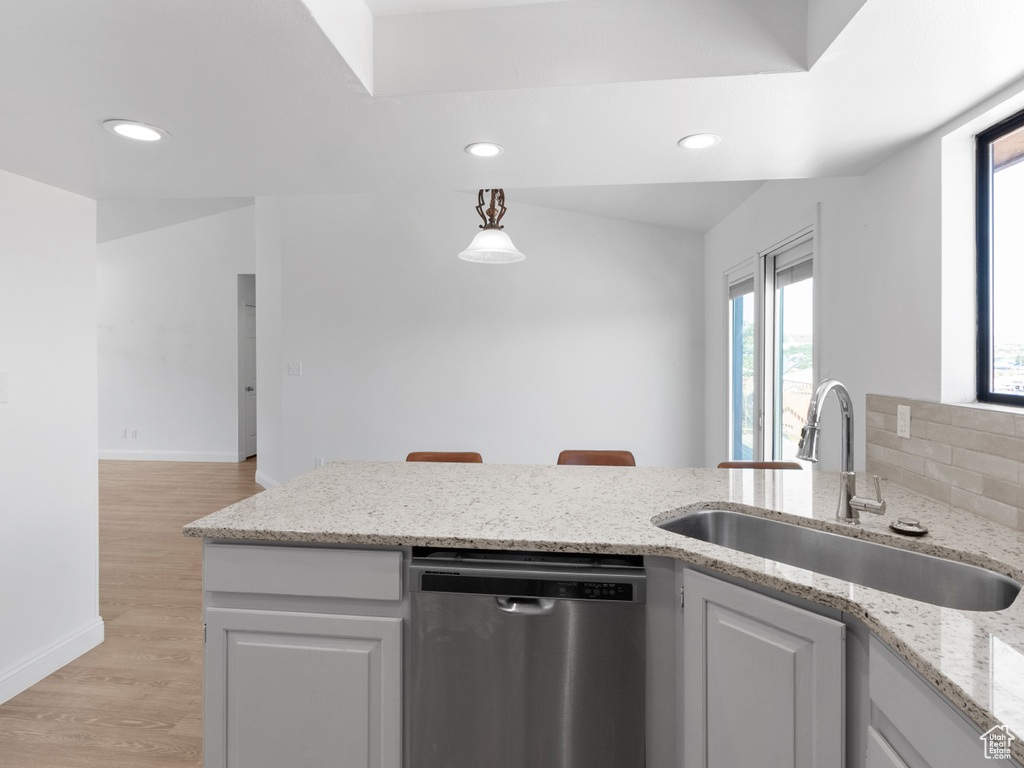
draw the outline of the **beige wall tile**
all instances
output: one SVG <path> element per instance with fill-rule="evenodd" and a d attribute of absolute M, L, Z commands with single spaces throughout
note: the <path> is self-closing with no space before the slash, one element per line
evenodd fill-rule
<path fill-rule="evenodd" d="M 900 401 L 896 398 L 878 395 L 868 394 L 866 397 L 866 410 L 895 416 L 897 412 L 896 409 L 897 405 Z"/>
<path fill-rule="evenodd" d="M 884 461 L 884 447 L 875 442 L 868 441 L 865 451 L 866 455 L 866 460 Z"/>
<path fill-rule="evenodd" d="M 1024 459 L 1024 439 L 978 431 L 959 427 L 947 426 L 922 421 L 921 438 L 971 450 L 998 456 L 1017 461 Z"/>
<path fill-rule="evenodd" d="M 946 484 L 920 476 L 876 459 L 869 459 L 866 463 L 866 471 L 870 474 L 877 475 L 885 481 L 894 483 L 945 504 L 949 504 L 951 499 L 951 488 Z M 858 489 L 860 493 L 873 493 L 873 488 L 869 485 Z M 882 488 L 884 499 L 886 496 L 886 487 L 884 482 Z"/>
<path fill-rule="evenodd" d="M 911 433 L 913 436 L 913 422 L 916 420 L 925 421 L 942 424 L 951 424 L 951 411 L 954 409 L 948 405 L 919 401 L 906 401 L 911 407 Z"/>
<path fill-rule="evenodd" d="M 897 478 L 889 475 L 897 473 L 889 471 L 895 469 L 881 461 L 868 455 L 866 459 L 865 466 L 866 472 L 895 482 L 899 482 Z"/>
<path fill-rule="evenodd" d="M 903 438 L 895 438 L 903 443 L 902 451 L 941 463 L 946 464 L 950 464 L 952 460 L 952 450 L 951 446 L 944 444 L 921 439 L 914 437 L 908 440 Z"/>
<path fill-rule="evenodd" d="M 879 429 L 894 433 L 896 430 L 896 418 L 894 415 L 886 414 L 874 411 L 867 411 L 865 425 L 870 428 Z"/>
<path fill-rule="evenodd" d="M 907 473 L 903 470 L 878 459 L 868 458 L 866 461 L 866 472 L 872 475 L 877 475 L 884 481 L 892 482 L 907 487 L 904 481 Z M 883 482 L 883 499 L 884 497 L 885 486 Z"/>
<path fill-rule="evenodd" d="M 962 407 L 951 408 L 952 426 L 962 427 L 975 430 L 1016 437 L 1015 415 L 1000 411 L 991 411 L 978 408 Z"/>
<path fill-rule="evenodd" d="M 903 444 L 910 441 L 897 437 L 895 433 L 870 427 L 866 427 L 866 440 L 868 444 L 875 444 L 896 450 L 901 450 Z"/>
<path fill-rule="evenodd" d="M 876 457 L 886 463 L 900 468 L 924 477 L 924 459 L 921 457 L 901 452 L 880 445 L 880 454 Z"/>
<path fill-rule="evenodd" d="M 947 484 L 909 472 L 904 472 L 900 484 L 911 490 L 929 497 L 943 503 L 950 503 L 953 489 Z"/>
<path fill-rule="evenodd" d="M 953 488 L 951 494 L 951 502 L 954 507 L 972 512 L 1010 527 L 1016 527 L 1019 515 L 1017 508 L 961 489 Z"/>
<path fill-rule="evenodd" d="M 925 465 L 925 476 L 953 487 L 962 489 L 979 494 L 983 494 L 985 477 L 975 472 L 949 465 L 926 460 Z"/>
<path fill-rule="evenodd" d="M 866 421 L 866 470 L 940 502 L 953 504 L 957 508 L 1024 531 L 1024 413 L 944 404 L 878 395 L 868 395 Z M 898 438 L 895 433 L 897 405 L 910 405 L 912 439 Z"/>
<path fill-rule="evenodd" d="M 1011 482 L 1020 482 L 1021 477 L 1020 472 L 1021 464 L 1017 461 L 957 447 L 953 447 L 952 452 L 952 465 Z"/>
<path fill-rule="evenodd" d="M 950 446 L 913 437 L 909 439 L 897 437 L 894 433 L 876 429 L 869 428 L 865 431 L 868 444 L 874 443 L 890 449 L 947 464 L 952 462 L 952 450 Z"/>
<path fill-rule="evenodd" d="M 1019 509 L 1024 509 L 1024 489 L 1020 484 L 1008 482 L 985 476 L 982 493 L 985 497 L 1013 506 Z"/>

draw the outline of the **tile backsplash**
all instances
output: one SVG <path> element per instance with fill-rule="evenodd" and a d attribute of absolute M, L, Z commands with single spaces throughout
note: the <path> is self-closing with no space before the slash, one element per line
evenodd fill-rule
<path fill-rule="evenodd" d="M 868 394 L 866 413 L 866 470 L 927 496 L 1024 532 L 1024 414 L 969 405 L 954 405 Z M 910 406 L 910 438 L 897 437 L 897 409 L 899 405 Z"/>

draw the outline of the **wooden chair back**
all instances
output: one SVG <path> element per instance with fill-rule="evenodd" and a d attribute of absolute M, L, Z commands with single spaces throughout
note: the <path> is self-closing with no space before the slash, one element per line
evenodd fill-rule
<path fill-rule="evenodd" d="M 614 466 L 636 466 L 634 456 L 630 451 L 616 450 L 562 450 L 557 461 L 557 465 L 591 465 Z"/>
<path fill-rule="evenodd" d="M 460 463 L 482 463 L 482 457 L 480 453 L 474 452 L 436 452 L 423 451 L 409 453 L 406 459 L 407 462 L 437 462 Z"/>

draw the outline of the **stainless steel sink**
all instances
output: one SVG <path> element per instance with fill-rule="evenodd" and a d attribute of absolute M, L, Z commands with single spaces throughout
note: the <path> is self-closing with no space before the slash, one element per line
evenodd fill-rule
<path fill-rule="evenodd" d="M 850 537 L 732 511 L 715 509 L 694 511 L 659 524 L 665 530 L 913 599 L 960 610 L 987 611 L 1005 609 L 1011 605 L 1021 589 L 1021 584 L 1006 576 L 976 566 Z"/>

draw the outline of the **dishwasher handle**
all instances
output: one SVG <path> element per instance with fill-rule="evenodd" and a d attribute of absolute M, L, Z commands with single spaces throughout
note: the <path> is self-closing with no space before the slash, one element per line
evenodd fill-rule
<path fill-rule="evenodd" d="M 497 609 L 506 613 L 527 616 L 533 616 L 551 614 L 555 609 L 555 600 L 548 598 L 514 597 L 495 596 L 495 604 Z"/>

